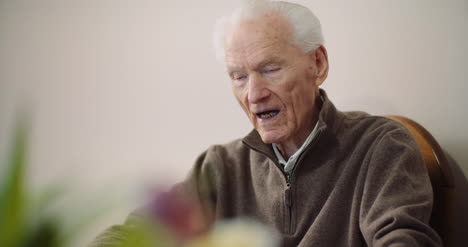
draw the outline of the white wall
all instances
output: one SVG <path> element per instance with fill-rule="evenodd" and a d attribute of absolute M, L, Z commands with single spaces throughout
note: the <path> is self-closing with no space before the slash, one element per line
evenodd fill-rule
<path fill-rule="evenodd" d="M 3 160 L 13 121 L 13 111 L 21 105 L 27 105 L 33 113 L 30 154 L 31 180 L 34 185 L 41 185 L 58 178 L 81 190 L 81 194 L 89 194 L 99 188 L 112 186 L 118 195 L 125 188 L 139 189 L 150 184 L 169 184 L 184 177 L 197 155 L 211 144 L 223 143 L 242 136 L 250 130 L 250 125 L 231 95 L 229 82 L 222 67 L 216 63 L 211 46 L 211 33 L 214 20 L 235 6 L 235 1 L 204 0 L 196 1 L 152 1 L 148 0 L 116 1 L 0 0 L 0 153 Z M 324 86 L 332 100 L 342 110 L 363 110 L 376 114 L 400 114 L 416 120 L 428 129 L 468 174 L 468 110 L 467 87 L 468 71 L 468 1 L 462 0 L 329 1 L 296 1 L 312 8 L 322 21 L 330 63 L 329 77 Z M 119 221 L 126 214 L 127 208 L 108 221 Z"/>

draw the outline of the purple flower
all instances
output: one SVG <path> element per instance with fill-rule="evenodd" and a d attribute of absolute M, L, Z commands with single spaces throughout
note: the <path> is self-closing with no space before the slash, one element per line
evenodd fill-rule
<path fill-rule="evenodd" d="M 159 223 L 164 227 L 167 227 L 181 242 L 185 242 L 203 234 L 208 230 L 208 225 L 206 220 L 203 216 L 200 204 L 191 196 L 187 193 L 185 193 L 180 190 L 174 189 L 168 192 L 160 192 L 155 194 L 149 208 L 152 219 L 153 220 Z"/>

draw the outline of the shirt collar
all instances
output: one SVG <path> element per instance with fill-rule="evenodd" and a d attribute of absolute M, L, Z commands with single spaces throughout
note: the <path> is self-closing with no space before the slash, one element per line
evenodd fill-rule
<path fill-rule="evenodd" d="M 300 155 L 304 152 L 305 148 L 309 145 L 315 136 L 317 132 L 318 128 L 318 120 L 314 128 L 309 135 L 305 141 L 301 146 L 293 155 L 289 157 L 288 161 L 286 161 L 275 144 L 271 144 L 276 157 L 281 165 L 285 166 L 284 167 L 285 172 L 290 173 L 294 167 Z"/>

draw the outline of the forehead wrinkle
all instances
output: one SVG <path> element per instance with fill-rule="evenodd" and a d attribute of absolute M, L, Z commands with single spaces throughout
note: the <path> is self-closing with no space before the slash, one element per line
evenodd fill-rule
<path fill-rule="evenodd" d="M 250 68 L 257 69 L 270 63 L 275 62 L 281 62 L 281 57 L 277 55 L 276 51 L 281 49 L 285 43 L 275 40 L 265 42 L 264 40 L 255 40 L 257 41 L 250 42 L 246 45 L 239 49 L 226 49 L 226 60 L 228 67 L 239 69 L 238 67 L 245 67 Z"/>

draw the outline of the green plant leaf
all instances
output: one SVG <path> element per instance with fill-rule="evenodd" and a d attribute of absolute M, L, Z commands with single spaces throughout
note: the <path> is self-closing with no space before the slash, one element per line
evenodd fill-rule
<path fill-rule="evenodd" d="M 83 207 L 78 208 L 73 211 L 75 216 L 67 225 L 67 227 L 64 227 L 60 237 L 61 242 L 68 246 L 73 244 L 81 234 L 87 230 L 87 228 L 101 218 L 105 216 L 114 208 L 117 201 L 116 199 L 108 201 L 99 200 L 99 198 L 87 198 L 87 201 L 93 201 L 93 207 L 86 207 L 85 201 L 77 202 L 77 205 L 83 205 Z"/>
<path fill-rule="evenodd" d="M 0 187 L 0 246 L 11 247 L 19 246 L 23 240 L 25 234 L 25 204 L 26 200 L 25 183 L 25 174 L 27 130 L 27 123 L 25 118 L 19 118 L 19 124 L 15 126 L 14 138 L 12 148 L 9 159 L 7 162 L 6 171 L 3 175 L 4 177 L 0 180 L 6 183 Z"/>
<path fill-rule="evenodd" d="M 38 226 L 34 228 L 32 233 L 27 239 L 22 246 L 27 247 L 47 246 L 48 247 L 58 247 L 63 246 L 59 239 L 59 233 L 60 225 L 54 219 L 49 217 L 40 222 Z"/>

